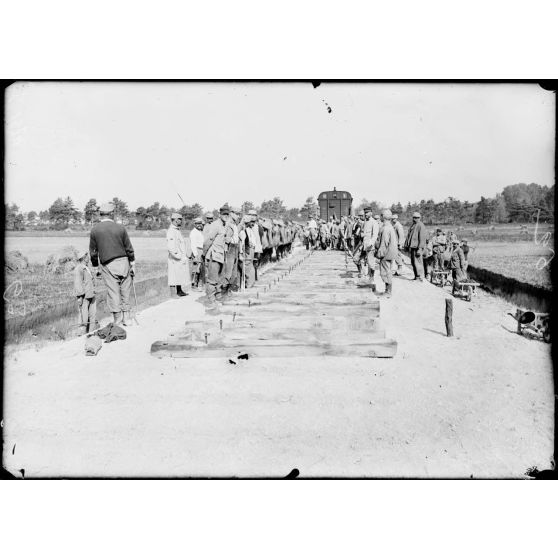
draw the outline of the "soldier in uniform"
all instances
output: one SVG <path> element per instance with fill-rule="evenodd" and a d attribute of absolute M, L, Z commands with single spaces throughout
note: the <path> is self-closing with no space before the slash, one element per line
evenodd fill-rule
<path fill-rule="evenodd" d="M 398 244 L 397 235 L 390 221 L 392 216 L 390 209 L 386 209 L 382 212 L 381 219 L 381 226 L 375 246 L 375 256 L 379 261 L 380 274 L 381 278 L 385 284 L 385 296 L 389 298 L 392 293 L 392 268 L 393 260 L 397 257 L 398 251 Z"/>
<path fill-rule="evenodd" d="M 466 268 L 466 261 L 462 250 L 459 245 L 459 240 L 456 238 L 452 240 L 452 251 L 450 257 L 450 261 L 449 265 L 452 272 L 453 283 L 452 294 L 455 295 L 459 287 L 459 283 L 467 279 Z"/>
<path fill-rule="evenodd" d="M 189 295 L 182 289 L 190 290 L 191 279 L 189 265 L 189 259 L 192 253 L 187 247 L 180 229 L 182 225 L 182 215 L 178 213 L 172 213 L 171 218 L 171 224 L 166 234 L 168 258 L 168 283 L 172 297 L 180 297 Z"/>
<path fill-rule="evenodd" d="M 415 279 L 422 282 L 424 279 L 423 256 L 426 246 L 426 240 L 427 233 L 425 225 L 420 220 L 421 216 L 419 212 L 415 212 L 413 215 L 413 223 L 408 232 L 404 247 L 405 250 L 410 252 L 410 256 L 413 269 L 415 275 Z"/>
<path fill-rule="evenodd" d="M 225 259 L 225 226 L 229 216 L 229 209 L 227 205 L 220 208 L 220 217 L 211 223 L 204 231 L 204 238 L 203 253 L 206 271 L 206 295 L 207 299 L 206 303 L 209 309 L 217 309 L 217 297 L 222 279 L 222 275 Z"/>
<path fill-rule="evenodd" d="M 368 269 L 368 281 L 374 293 L 376 291 L 376 287 L 374 281 L 376 259 L 374 255 L 376 242 L 378 238 L 379 230 L 379 223 L 372 217 L 372 208 L 368 207 L 364 209 L 365 219 L 363 230 L 363 249 L 366 254 Z"/>
<path fill-rule="evenodd" d="M 236 208 L 230 208 L 230 214 L 225 226 L 225 245 L 226 249 L 222 283 L 221 288 L 221 296 L 230 296 L 232 290 L 237 290 L 238 265 L 239 243 L 239 234 L 238 223 L 240 216 L 240 210 Z"/>

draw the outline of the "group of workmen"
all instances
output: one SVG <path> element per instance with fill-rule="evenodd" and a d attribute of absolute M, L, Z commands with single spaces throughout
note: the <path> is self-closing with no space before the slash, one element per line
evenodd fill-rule
<path fill-rule="evenodd" d="M 205 220 L 200 217 L 193 220 L 194 227 L 190 233 L 191 254 L 184 252 L 183 256 L 191 261 L 191 273 L 188 281 L 184 278 L 182 284 L 189 282 L 193 288 L 198 289 L 205 283 L 206 298 L 205 303 L 208 309 L 216 309 L 220 301 L 229 296 L 235 291 L 252 288 L 257 280 L 258 267 L 272 260 L 278 260 L 290 254 L 299 227 L 292 222 L 279 219 L 272 219 L 259 216 L 256 210 L 249 210 L 243 216 L 240 209 L 226 205 L 220 208 L 218 218 L 211 213 L 205 213 Z M 182 216 L 176 212 L 171 218 L 171 226 L 167 235 L 168 240 L 180 235 Z M 172 251 L 171 239 L 169 240 L 169 285 L 171 289 L 179 283 L 171 277 L 171 269 L 177 256 Z M 181 288 L 177 294 L 180 296 L 186 294 Z"/>
<path fill-rule="evenodd" d="M 293 222 L 259 216 L 255 210 L 249 210 L 243 215 L 240 210 L 225 204 L 220 208 L 218 216 L 208 213 L 194 220 L 188 243 L 182 234 L 183 216 L 179 213 L 173 213 L 166 237 L 168 269 L 168 282 L 172 298 L 187 296 L 192 288 L 206 291 L 205 303 L 208 309 L 216 308 L 221 300 L 235 291 L 253 287 L 257 278 L 258 268 L 267 262 L 278 260 L 291 253 L 293 243 L 301 227 Z M 107 304 L 116 325 L 132 326 L 130 298 L 135 271 L 135 253 L 126 228 L 113 220 L 115 208 L 111 202 L 99 207 L 99 221 L 91 230 L 89 248 L 80 253 L 74 273 L 74 293 L 78 302 L 82 331 L 86 333 L 97 326 L 94 276 L 102 278 L 107 292 Z"/>
<path fill-rule="evenodd" d="M 340 220 L 330 217 L 329 221 L 310 217 L 303 231 L 303 241 L 306 249 L 343 250 L 351 257 L 358 269 L 358 276 L 376 292 L 375 271 L 377 266 L 386 289 L 380 294 L 391 297 L 393 286 L 392 276 L 402 275 L 403 267 L 403 251 L 409 255 L 415 280 L 422 282 L 426 277 L 431 278 L 434 271 L 450 270 L 453 278 L 453 293 L 457 291 L 460 282 L 466 280 L 468 246 L 467 241 L 463 239 L 463 247 L 453 232 L 449 232 L 447 237 L 440 228 L 429 235 L 418 211 L 413 214 L 413 221 L 406 235 L 397 215 L 387 209 L 376 215 L 371 207 L 366 207 L 356 215 L 343 216 Z"/>
<path fill-rule="evenodd" d="M 367 207 L 356 216 L 345 216 L 338 220 L 331 218 L 329 222 L 311 217 L 304 227 L 294 222 L 260 217 L 255 209 L 243 213 L 237 208 L 224 204 L 217 215 L 210 213 L 194 219 L 187 244 L 182 234 L 183 215 L 173 212 L 167 234 L 168 284 L 173 297 L 186 296 L 191 288 L 206 291 L 205 304 L 208 309 L 217 309 L 221 301 L 235 291 L 252 288 L 257 278 L 258 268 L 268 261 L 280 259 L 292 252 L 294 241 L 299 237 L 307 249 L 344 250 L 357 266 L 359 277 L 376 292 L 375 271 L 377 266 L 385 288 L 380 294 L 391 297 L 393 284 L 392 277 L 403 274 L 403 251 L 409 255 L 415 280 L 424 281 L 425 273 L 449 269 L 452 273 L 454 294 L 466 278 L 468 245 L 464 239 L 462 248 L 454 233 L 445 234 L 439 228 L 430 238 L 418 212 L 413 213 L 413 221 L 406 235 L 397 215 L 386 209 L 375 216 L 372 208 Z M 95 275 L 102 278 L 107 290 L 107 303 L 115 324 L 130 325 L 130 298 L 135 270 L 135 253 L 126 228 L 114 221 L 114 204 L 108 203 L 99 207 L 100 221 L 91 229 L 89 250 L 81 252 L 74 274 L 74 293 L 77 298 L 83 328 L 87 333 L 96 322 Z M 90 257 L 93 270 L 88 267 Z"/>

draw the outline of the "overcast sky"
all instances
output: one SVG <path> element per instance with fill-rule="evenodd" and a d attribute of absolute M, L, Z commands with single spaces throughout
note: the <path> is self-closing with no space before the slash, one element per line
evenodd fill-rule
<path fill-rule="evenodd" d="M 438 202 L 449 196 L 475 201 L 482 195 L 491 197 L 508 184 L 534 182 L 549 186 L 554 183 L 555 100 L 553 94 L 531 84 L 322 84 L 316 89 L 309 83 L 47 83 L 17 82 L 6 90 L 6 202 L 18 204 L 23 211 L 47 209 L 57 197 L 71 196 L 80 210 L 92 196 L 100 203 L 118 195 L 133 209 L 156 201 L 180 208 L 179 192 L 187 204 L 198 202 L 208 209 L 218 208 L 225 201 L 237 206 L 247 199 L 257 204 L 278 195 L 289 206 L 301 207 L 307 197 L 333 188 L 349 190 L 358 203 L 363 197 L 388 204 L 432 198 Z"/>

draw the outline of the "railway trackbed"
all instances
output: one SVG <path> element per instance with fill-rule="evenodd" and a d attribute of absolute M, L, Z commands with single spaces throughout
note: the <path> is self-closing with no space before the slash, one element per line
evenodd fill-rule
<path fill-rule="evenodd" d="M 369 288 L 359 288 L 347 267 L 343 252 L 314 251 L 295 255 L 281 262 L 258 280 L 254 288 L 234 295 L 223 303 L 218 313 L 208 315 L 206 319 L 186 322 L 183 330 L 166 339 L 155 341 L 151 347 L 151 354 L 158 357 L 193 358 L 237 357 L 241 355 L 271 358 L 330 356 L 394 357 L 398 348 L 396 341 L 387 337 L 380 323 L 380 301 Z"/>

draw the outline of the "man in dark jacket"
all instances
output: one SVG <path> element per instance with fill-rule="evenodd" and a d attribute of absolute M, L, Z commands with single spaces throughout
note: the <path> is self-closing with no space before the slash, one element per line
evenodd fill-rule
<path fill-rule="evenodd" d="M 114 222 L 113 218 L 114 212 L 114 206 L 111 202 L 100 207 L 100 213 L 101 221 L 91 229 L 89 250 L 91 257 L 92 266 L 97 269 L 97 274 L 102 277 L 107 289 L 107 303 L 110 311 L 113 315 L 114 323 L 120 323 L 123 314 L 123 325 L 127 326 L 132 325 L 129 312 L 130 308 L 129 302 L 133 276 L 135 272 L 135 259 L 134 250 L 125 227 Z"/>
<path fill-rule="evenodd" d="M 413 215 L 413 223 L 410 228 L 405 243 L 405 250 L 410 252 L 410 256 L 413 269 L 415 276 L 415 280 L 423 281 L 424 277 L 424 270 L 422 260 L 426 245 L 426 239 L 427 233 L 425 225 L 420 220 L 421 216 L 419 212 L 415 212 Z"/>

